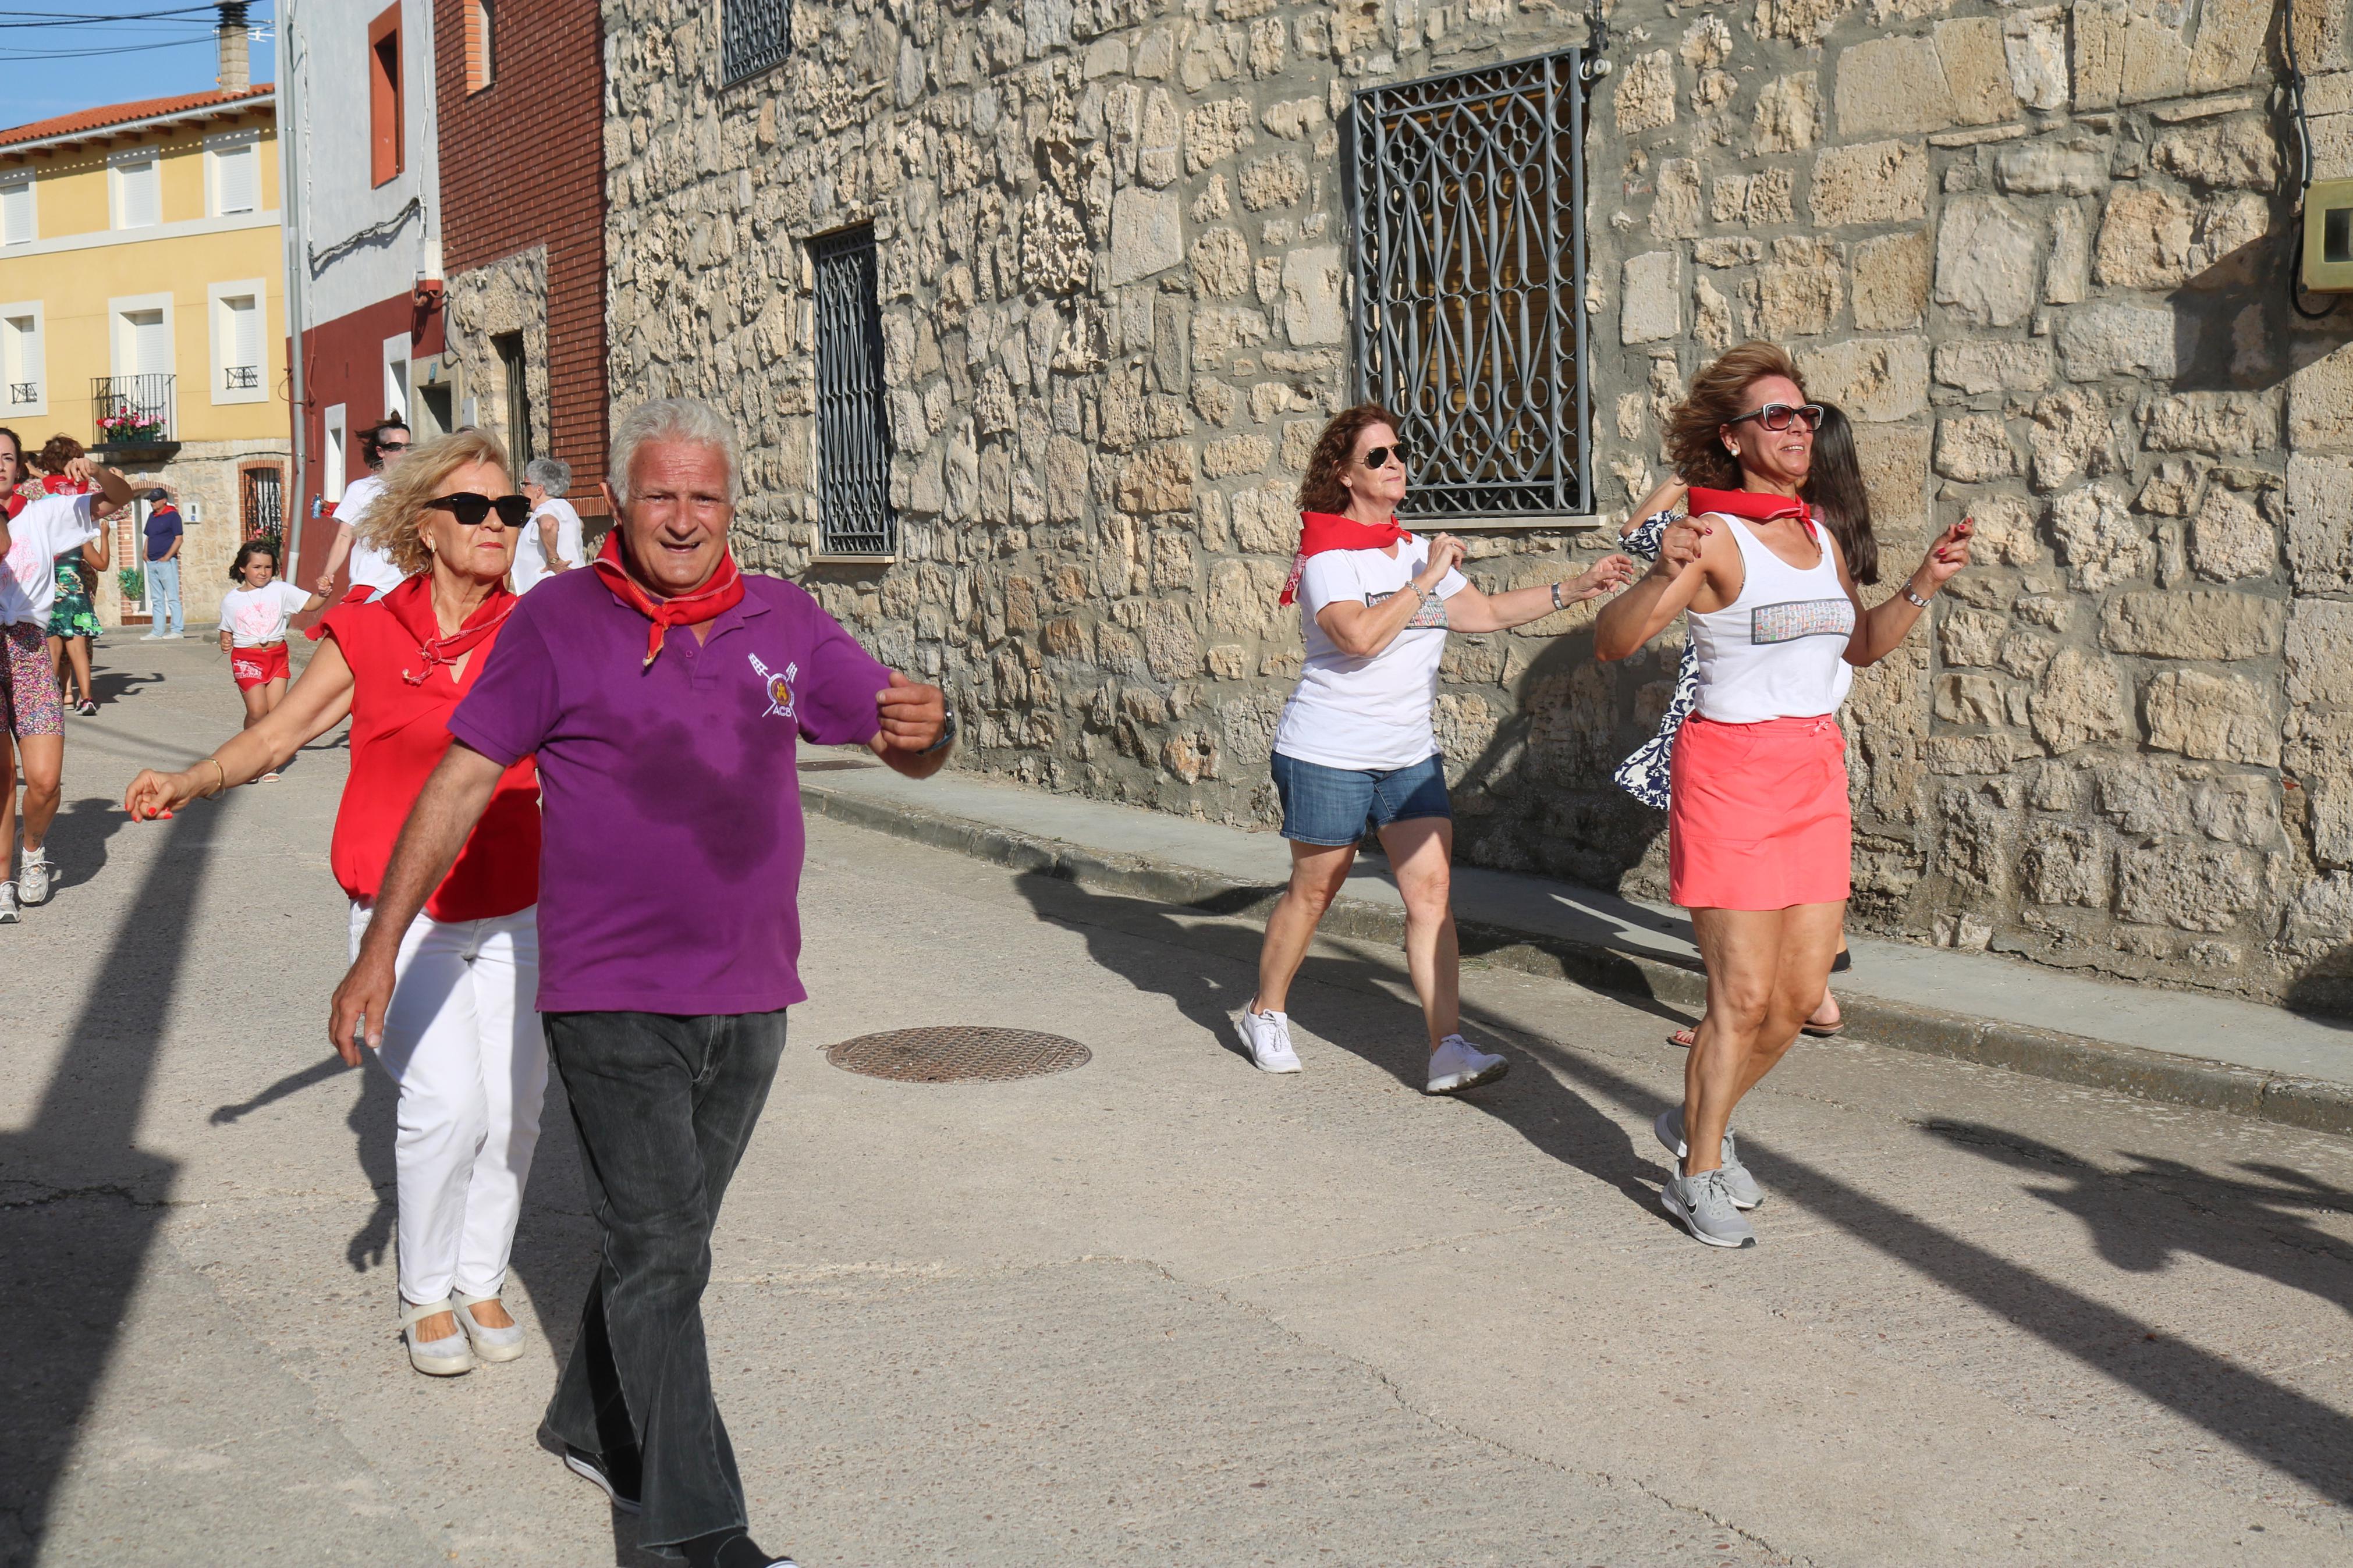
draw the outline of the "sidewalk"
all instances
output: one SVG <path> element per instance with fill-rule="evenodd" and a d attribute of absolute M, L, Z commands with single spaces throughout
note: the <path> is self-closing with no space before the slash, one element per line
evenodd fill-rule
<path fill-rule="evenodd" d="M 1960 952 L 1854 935 L 1853 969 L 1835 983 L 1851 1031 L 1881 1043 L 2325 1131 L 2353 1132 L 2353 1030 L 2260 1004 L 2084 977 L 1990 954 Z M 800 784 L 809 809 L 850 823 L 1001 863 L 1223 914 L 1262 913 L 1288 874 L 1283 843 L 1273 836 L 955 773 L 911 782 L 856 752 L 812 752 L 802 761 Z M 1530 876 L 1458 866 L 1453 893 L 1465 958 L 1646 995 L 1697 1012 L 1704 991 L 1688 921 L 1680 910 Z M 1377 857 L 1363 857 L 1323 927 L 1328 934 L 1392 940 L 1402 936 L 1402 901 Z"/>

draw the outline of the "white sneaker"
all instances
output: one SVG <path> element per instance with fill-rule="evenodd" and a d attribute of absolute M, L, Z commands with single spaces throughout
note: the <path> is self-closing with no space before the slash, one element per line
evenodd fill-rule
<path fill-rule="evenodd" d="M 0 882 L 0 924 L 18 922 L 20 919 L 19 903 L 16 887 L 13 881 Z"/>
<path fill-rule="evenodd" d="M 1287 1014 L 1276 1012 L 1255 1013 L 1247 1009 L 1236 1016 L 1236 1027 L 1256 1067 L 1271 1073 L 1298 1073 L 1303 1068 L 1289 1038 Z"/>
<path fill-rule="evenodd" d="M 55 870 L 44 853 L 27 852 L 21 861 L 16 884 L 22 903 L 27 907 L 37 906 L 47 901 L 51 890 Z"/>
<path fill-rule="evenodd" d="M 1432 1095 L 1458 1093 L 1504 1078 L 1510 1066 L 1505 1058 L 1481 1051 L 1470 1045 L 1459 1033 L 1446 1037 L 1431 1058 L 1425 1092 Z"/>

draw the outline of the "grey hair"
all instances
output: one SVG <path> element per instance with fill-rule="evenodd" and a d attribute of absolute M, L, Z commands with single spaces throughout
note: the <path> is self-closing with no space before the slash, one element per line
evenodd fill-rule
<path fill-rule="evenodd" d="M 559 498 L 567 494 L 571 479 L 570 465 L 563 460 L 548 458 L 533 458 L 525 467 L 522 478 L 524 482 L 538 485 L 552 498 Z"/>
<path fill-rule="evenodd" d="M 655 399 L 637 405 L 621 420 L 611 437 L 608 475 L 617 500 L 625 506 L 629 501 L 634 461 L 640 447 L 650 443 L 680 442 L 713 447 L 722 452 L 726 462 L 728 500 L 732 504 L 741 499 L 741 468 L 734 429 L 727 418 L 707 402 L 691 396 Z"/>

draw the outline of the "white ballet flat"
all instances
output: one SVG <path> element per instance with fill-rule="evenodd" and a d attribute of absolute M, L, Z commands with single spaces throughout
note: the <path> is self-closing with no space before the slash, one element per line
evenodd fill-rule
<path fill-rule="evenodd" d="M 437 1302 L 415 1305 L 404 1303 L 402 1331 L 414 1369 L 430 1376 L 453 1376 L 472 1371 L 477 1360 L 462 1327 L 458 1333 L 436 1340 L 419 1340 L 415 1327 L 423 1321 L 439 1313 L 454 1313 L 462 1325 L 468 1314 L 459 1312 L 451 1300 L 446 1298 Z"/>
<path fill-rule="evenodd" d="M 519 1321 L 503 1328 L 491 1328 L 476 1321 L 472 1309 L 478 1303 L 501 1301 L 499 1295 L 470 1295 L 460 1293 L 453 1298 L 459 1307 L 456 1314 L 466 1339 L 470 1341 L 473 1352 L 483 1363 L 501 1363 L 516 1359 L 523 1353 L 525 1331 Z"/>

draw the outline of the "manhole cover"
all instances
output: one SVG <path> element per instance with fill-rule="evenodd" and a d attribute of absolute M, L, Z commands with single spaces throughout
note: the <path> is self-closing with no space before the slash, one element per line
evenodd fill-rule
<path fill-rule="evenodd" d="M 835 1045 L 827 1052 L 830 1064 L 866 1076 L 908 1082 L 1000 1081 L 1050 1074 L 1083 1066 L 1092 1059 L 1091 1049 L 1068 1038 L 1024 1031 L 950 1025 L 861 1036 Z"/>

